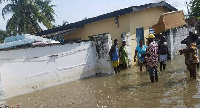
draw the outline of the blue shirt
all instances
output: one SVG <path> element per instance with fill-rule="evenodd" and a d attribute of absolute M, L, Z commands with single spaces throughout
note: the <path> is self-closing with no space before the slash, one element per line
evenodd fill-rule
<path fill-rule="evenodd" d="M 141 49 L 140 45 L 136 47 L 137 53 L 138 51 L 137 56 L 139 58 L 141 58 L 141 55 L 146 53 L 147 46 L 145 45 L 144 44 Z"/>
<path fill-rule="evenodd" d="M 118 48 L 116 46 L 112 46 L 116 49 L 115 50 L 112 54 L 112 61 L 116 61 L 119 60 L 118 52 Z"/>

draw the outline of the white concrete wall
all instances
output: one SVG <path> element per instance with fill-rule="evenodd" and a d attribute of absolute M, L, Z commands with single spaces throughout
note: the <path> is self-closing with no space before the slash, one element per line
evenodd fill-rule
<path fill-rule="evenodd" d="M 171 58 L 172 58 L 177 55 L 179 55 L 179 50 L 182 49 L 186 48 L 186 45 L 185 44 L 181 44 L 181 41 L 185 39 L 189 34 L 189 30 L 190 31 L 194 32 L 195 28 L 191 27 L 185 28 L 187 27 L 181 27 L 183 28 L 178 28 L 170 29 L 170 32 L 167 37 L 168 37 L 168 47 L 171 54 Z"/>
<path fill-rule="evenodd" d="M 96 47 L 96 54 L 97 52 L 96 57 L 97 57 L 96 60 L 97 58 L 96 67 L 96 72 L 99 73 L 105 73 L 110 74 L 114 73 L 114 70 L 112 66 L 111 65 L 109 53 L 110 50 L 112 45 L 112 42 L 110 34 L 99 34 L 98 36 L 94 36 L 92 40 L 93 40 L 94 44 Z"/>
<path fill-rule="evenodd" d="M 0 51 L 0 69 L 1 75 L 4 91 L 6 98 L 10 98 L 16 96 L 32 92 L 38 90 L 64 83 L 72 81 L 76 79 L 84 78 L 90 76 L 97 74 L 95 71 L 96 67 L 95 67 L 97 59 L 96 58 L 96 48 L 93 44 L 93 42 L 83 42 L 79 43 L 60 45 L 41 47 L 31 48 L 6 51 Z"/>

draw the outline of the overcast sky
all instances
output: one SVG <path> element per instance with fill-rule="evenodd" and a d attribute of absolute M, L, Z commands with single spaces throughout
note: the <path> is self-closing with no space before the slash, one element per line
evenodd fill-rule
<path fill-rule="evenodd" d="M 111 12 L 117 10 L 132 6 L 136 6 L 145 4 L 158 2 L 162 0 L 52 0 L 52 4 L 56 5 L 56 7 L 54 9 L 57 16 L 55 17 L 56 21 L 55 20 L 55 25 L 59 24 L 62 25 L 63 23 L 63 21 L 67 21 L 70 23 L 76 22 L 81 20 L 85 18 L 85 17 L 89 18 L 97 16 L 103 14 Z M 187 10 L 186 5 L 185 3 L 191 1 L 189 0 L 165 0 L 166 2 L 170 4 L 176 8 L 180 10 L 184 10 L 184 13 L 187 14 Z M 0 13 L 0 28 L 1 30 L 5 30 L 6 28 L 6 24 L 8 17 L 9 19 L 11 15 L 7 15 L 5 21 L 2 17 Z M 1 3 L 3 4 L 0 4 L 0 11 L 5 5 L 5 3 Z"/>

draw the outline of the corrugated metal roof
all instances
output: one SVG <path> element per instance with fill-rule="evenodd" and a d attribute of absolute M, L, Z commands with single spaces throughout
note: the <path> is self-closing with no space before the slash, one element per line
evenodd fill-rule
<path fill-rule="evenodd" d="M 67 24 L 67 25 L 55 28 L 46 30 L 35 34 L 38 36 L 45 35 L 58 32 L 61 31 L 69 29 L 77 28 L 81 28 L 82 27 L 86 24 L 95 22 L 106 19 L 114 17 L 123 15 L 129 13 L 138 11 L 150 8 L 160 7 L 164 7 L 170 10 L 171 11 L 176 11 L 178 10 L 169 4 L 163 1 L 162 1 L 158 3 L 151 3 L 143 5 L 137 6 L 133 6 L 126 8 L 122 9 L 109 13 L 98 16 L 97 17 L 89 18 L 85 20 L 80 21 L 73 23 Z"/>

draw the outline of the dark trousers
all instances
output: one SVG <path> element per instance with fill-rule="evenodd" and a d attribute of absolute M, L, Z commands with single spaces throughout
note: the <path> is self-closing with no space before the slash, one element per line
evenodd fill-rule
<path fill-rule="evenodd" d="M 154 82 L 154 77 L 156 82 L 157 81 L 158 81 L 157 67 L 155 67 L 147 66 L 147 67 L 149 74 L 151 82 Z"/>
<path fill-rule="evenodd" d="M 149 74 L 150 77 L 158 77 L 157 71 L 157 67 L 153 67 L 147 66 L 147 67 Z"/>

